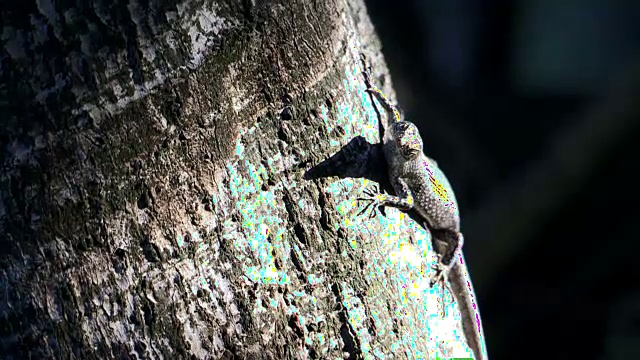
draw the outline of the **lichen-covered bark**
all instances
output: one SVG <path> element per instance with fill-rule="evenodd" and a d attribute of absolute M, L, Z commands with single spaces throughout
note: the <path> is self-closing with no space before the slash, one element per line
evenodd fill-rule
<path fill-rule="evenodd" d="M 14 3 L 2 8 L 1 97 L 0 245 L 0 353 L 5 359 L 41 358 L 72 359 L 138 358 L 142 359 L 231 358 L 395 358 L 405 353 L 409 358 L 469 353 L 444 324 L 455 324 L 455 308 L 449 307 L 444 317 L 438 317 L 437 293 L 424 290 L 422 280 L 432 260 L 428 235 L 402 214 L 392 209 L 374 219 L 359 216 L 355 199 L 367 181 L 360 179 L 303 180 L 302 173 L 359 134 L 376 143 L 378 120 L 363 89 L 359 53 L 368 53 L 377 73 L 385 72 L 379 48 L 361 1 L 130 1 L 99 1 L 64 3 L 42 0 Z"/>

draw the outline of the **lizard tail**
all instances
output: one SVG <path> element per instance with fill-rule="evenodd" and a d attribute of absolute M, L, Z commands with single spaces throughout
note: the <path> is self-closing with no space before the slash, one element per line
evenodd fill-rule
<path fill-rule="evenodd" d="M 467 268 L 464 262 L 464 258 L 461 252 L 459 252 L 459 258 L 454 263 L 449 273 L 449 281 L 457 304 L 458 304 L 462 319 L 463 331 L 468 344 L 473 353 L 475 360 L 488 360 L 485 341 L 480 315 L 472 285 L 469 279 Z"/>

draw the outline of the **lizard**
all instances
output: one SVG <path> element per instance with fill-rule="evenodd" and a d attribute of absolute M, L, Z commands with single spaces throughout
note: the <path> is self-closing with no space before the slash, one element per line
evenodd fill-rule
<path fill-rule="evenodd" d="M 367 70 L 363 71 L 368 92 L 376 97 L 387 112 L 389 123 L 382 126 L 382 145 L 384 156 L 388 166 L 388 176 L 396 195 L 367 193 L 368 197 L 360 199 L 370 201 L 365 210 L 370 206 L 375 208 L 389 206 L 405 211 L 413 209 L 418 213 L 425 226 L 431 233 L 432 243 L 438 258 L 435 275 L 430 282 L 431 288 L 437 282 L 450 291 L 458 304 L 461 314 L 463 331 L 467 342 L 476 360 L 487 360 L 486 348 L 479 310 L 474 300 L 475 296 L 461 250 L 465 238 L 460 231 L 460 217 L 455 195 L 449 182 L 434 160 L 426 156 L 423 151 L 423 142 L 417 127 L 411 122 L 404 120 L 396 106 L 391 103 L 381 90 L 371 84 Z"/>

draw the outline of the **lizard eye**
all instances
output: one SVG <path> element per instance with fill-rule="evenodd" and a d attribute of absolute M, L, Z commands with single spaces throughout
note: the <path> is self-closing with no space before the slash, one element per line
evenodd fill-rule
<path fill-rule="evenodd" d="M 404 121 L 399 121 L 401 122 L 397 122 L 393 123 L 391 130 L 395 138 L 398 140 L 404 137 L 406 132 L 410 128 L 412 124 L 409 123 Z"/>
<path fill-rule="evenodd" d="M 396 122 L 395 125 L 396 131 L 402 133 L 406 131 L 407 129 L 411 128 L 413 124 L 410 123 L 405 121 L 399 121 L 401 122 Z"/>

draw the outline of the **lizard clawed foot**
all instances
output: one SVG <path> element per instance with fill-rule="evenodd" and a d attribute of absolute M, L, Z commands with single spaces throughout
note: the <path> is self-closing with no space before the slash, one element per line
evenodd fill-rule
<path fill-rule="evenodd" d="M 363 66 L 363 74 L 365 77 L 365 81 L 368 87 L 369 85 L 370 87 L 370 75 L 372 72 L 371 65 L 368 60 L 365 54 L 361 52 L 360 57 L 360 59 Z"/>
<path fill-rule="evenodd" d="M 430 282 L 430 287 L 433 287 L 436 283 L 440 284 L 442 290 L 443 304 L 444 302 L 444 293 L 446 289 L 453 296 L 453 292 L 450 285 L 447 281 L 450 268 L 441 262 L 441 255 L 438 255 L 438 264 L 431 268 L 436 271 L 436 273 Z M 451 304 L 454 302 L 452 298 Z"/>
<path fill-rule="evenodd" d="M 376 213 L 376 209 L 381 206 L 384 200 L 384 195 L 380 193 L 378 187 L 374 185 L 373 187 L 367 188 L 363 191 L 364 197 L 357 198 L 358 201 L 363 201 L 368 202 L 366 206 L 358 213 L 358 216 L 370 211 L 369 218 L 375 217 Z"/>

